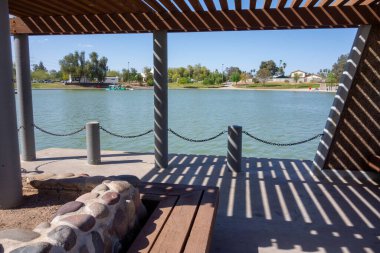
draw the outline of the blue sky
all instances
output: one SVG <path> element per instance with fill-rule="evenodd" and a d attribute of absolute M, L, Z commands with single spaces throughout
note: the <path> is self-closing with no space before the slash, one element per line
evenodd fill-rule
<path fill-rule="evenodd" d="M 221 69 L 223 63 L 224 67 L 237 66 L 244 70 L 258 69 L 261 61 L 273 59 L 278 63 L 281 59 L 287 63 L 286 73 L 299 69 L 309 72 L 317 72 L 322 68 L 330 68 L 340 54 L 349 53 L 357 29 L 319 29 L 317 30 L 299 30 L 265 31 L 184 33 L 169 33 L 168 40 L 169 67 L 175 67 L 191 65 L 199 63 L 206 66 L 212 70 Z M 119 35 L 82 35 L 50 36 L 30 36 L 30 48 L 31 64 L 42 61 L 48 69 L 59 69 L 58 61 L 65 55 L 76 50 L 88 53 L 95 51 L 108 58 L 109 68 L 113 70 L 120 70 L 127 67 L 128 63 L 139 71 L 145 66 L 152 66 L 152 34 L 123 34 Z"/>

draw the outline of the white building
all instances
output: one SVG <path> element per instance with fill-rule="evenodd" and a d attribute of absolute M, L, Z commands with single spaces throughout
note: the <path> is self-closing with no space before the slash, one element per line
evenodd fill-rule
<path fill-rule="evenodd" d="M 104 83 L 111 84 L 117 84 L 119 81 L 119 77 L 106 77 L 104 81 Z"/>
<path fill-rule="evenodd" d="M 321 83 L 323 80 L 324 79 L 320 76 L 316 74 L 309 74 L 311 75 L 307 75 L 305 79 L 305 82 L 314 83 Z"/>
<path fill-rule="evenodd" d="M 291 78 L 294 78 L 295 75 L 298 74 L 299 78 L 301 79 L 306 77 L 307 75 L 307 73 L 303 71 L 299 70 L 297 70 L 290 73 L 290 75 Z"/>

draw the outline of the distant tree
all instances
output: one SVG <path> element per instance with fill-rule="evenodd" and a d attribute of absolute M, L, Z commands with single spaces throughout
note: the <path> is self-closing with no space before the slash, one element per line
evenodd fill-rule
<path fill-rule="evenodd" d="M 38 69 L 38 70 L 32 72 L 31 75 L 32 79 L 35 80 L 40 81 L 47 80 L 49 79 L 49 75 L 47 71 Z"/>
<path fill-rule="evenodd" d="M 114 70 L 110 70 L 108 71 L 107 72 L 107 76 L 112 77 L 120 77 L 121 75 L 122 74 L 118 71 Z"/>
<path fill-rule="evenodd" d="M 232 74 L 231 77 L 231 81 L 235 82 L 235 84 L 241 80 L 240 73 L 238 72 L 236 72 Z"/>
<path fill-rule="evenodd" d="M 41 70 L 46 72 L 47 70 L 42 61 L 40 61 L 39 64 L 33 64 L 32 67 L 32 71 L 34 71 Z"/>
<path fill-rule="evenodd" d="M 326 83 L 333 84 L 337 83 L 338 79 L 337 81 L 336 75 L 332 72 L 328 73 L 326 80 Z"/>
<path fill-rule="evenodd" d="M 242 72 L 238 67 L 235 67 L 231 66 L 233 67 L 227 67 L 225 71 L 227 76 L 227 80 L 231 80 L 232 82 L 232 75 L 236 74 L 237 72 L 240 76 L 241 71 Z"/>
<path fill-rule="evenodd" d="M 272 75 L 270 70 L 266 68 L 262 68 L 257 72 L 256 77 L 263 83 L 261 84 L 265 85 L 265 83 L 269 80 Z"/>
<path fill-rule="evenodd" d="M 294 81 L 297 83 L 298 83 L 298 82 L 301 77 L 299 73 L 295 73 L 293 76 Z"/>
<path fill-rule="evenodd" d="M 336 73 L 331 72 L 327 74 L 326 83 L 329 84 L 330 88 L 331 91 L 332 87 L 332 86 L 338 82 L 337 78 L 335 74 Z"/>
<path fill-rule="evenodd" d="M 283 62 L 281 59 L 280 61 L 280 65 L 279 63 L 277 75 L 280 76 L 281 76 L 285 75 L 285 70 L 287 66 L 286 62 Z"/>
<path fill-rule="evenodd" d="M 320 69 L 320 70 L 317 74 L 323 78 L 324 79 L 328 78 L 327 77 L 327 74 L 331 72 L 331 70 L 330 70 L 326 68 L 327 69 Z"/>
<path fill-rule="evenodd" d="M 249 76 L 248 75 L 246 72 L 242 72 L 240 75 L 240 80 L 242 80 L 245 84 Z"/>
<path fill-rule="evenodd" d="M 59 62 L 62 73 L 69 75 L 76 75 L 77 71 L 78 73 L 79 65 L 78 58 L 79 54 L 77 53 L 71 53 L 67 55 L 62 59 Z"/>
<path fill-rule="evenodd" d="M 152 69 L 148 67 L 144 67 L 143 74 L 144 72 L 145 78 L 145 82 L 146 82 L 148 86 L 152 86 L 154 85 L 153 74 L 151 72 Z"/>
<path fill-rule="evenodd" d="M 57 80 L 61 80 L 62 78 L 62 72 L 54 70 L 50 70 L 48 74 L 49 75 L 49 79 L 55 81 Z"/>
<path fill-rule="evenodd" d="M 267 61 L 263 61 L 261 62 L 259 70 L 264 69 L 266 69 L 270 71 L 271 76 L 277 75 L 276 74 L 278 71 L 278 67 L 277 67 L 275 62 L 273 60 L 269 60 Z"/>
<path fill-rule="evenodd" d="M 98 81 L 103 82 L 105 79 L 108 69 L 107 62 L 108 64 L 108 59 L 105 57 L 101 57 L 99 61 L 98 69 L 98 73 L 97 77 Z"/>
<path fill-rule="evenodd" d="M 344 54 L 340 56 L 339 56 L 336 63 L 333 64 L 332 69 L 331 71 L 333 72 L 337 80 L 341 80 L 340 79 L 343 73 L 345 65 L 348 59 L 348 54 Z"/>

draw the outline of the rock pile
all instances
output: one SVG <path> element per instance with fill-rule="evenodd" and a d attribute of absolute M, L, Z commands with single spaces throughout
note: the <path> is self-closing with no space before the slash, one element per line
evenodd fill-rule
<path fill-rule="evenodd" d="M 138 189 L 134 187 L 126 181 L 114 181 L 106 180 L 89 192 L 81 196 L 74 201 L 69 202 L 64 205 L 57 211 L 56 215 L 50 223 L 42 223 L 36 227 L 33 231 L 20 229 L 12 229 L 0 231 L 0 252 L 9 252 L 13 253 L 30 252 L 36 253 L 39 252 L 78 252 L 82 253 L 91 252 L 117 252 L 121 246 L 120 241 L 126 237 L 127 233 L 135 229 L 146 216 L 146 210 L 141 201 Z"/>

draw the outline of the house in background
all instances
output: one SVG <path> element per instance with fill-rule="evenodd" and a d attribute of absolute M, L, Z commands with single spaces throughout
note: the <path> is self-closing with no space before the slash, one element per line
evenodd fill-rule
<path fill-rule="evenodd" d="M 119 81 L 119 77 L 105 77 L 104 83 L 111 84 L 117 84 Z"/>
<path fill-rule="evenodd" d="M 324 79 L 320 76 L 316 74 L 310 74 L 306 76 L 305 81 L 305 82 L 312 83 L 319 83 L 324 82 Z"/>

